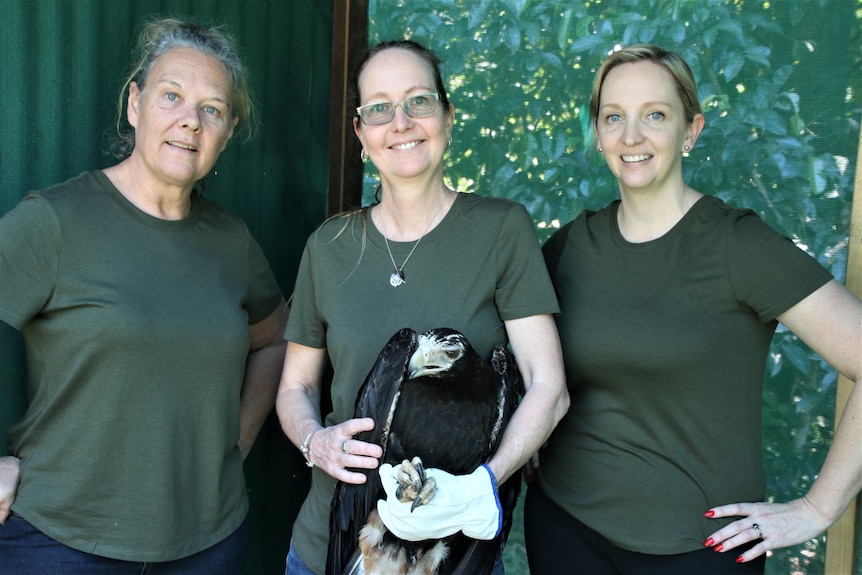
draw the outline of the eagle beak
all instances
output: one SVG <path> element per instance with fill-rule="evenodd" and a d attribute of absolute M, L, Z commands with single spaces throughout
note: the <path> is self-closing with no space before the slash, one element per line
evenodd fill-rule
<path fill-rule="evenodd" d="M 419 351 L 416 351 L 411 357 L 408 368 L 409 370 L 409 376 L 411 379 L 414 378 L 422 372 L 425 366 L 426 358 L 426 354 Z"/>

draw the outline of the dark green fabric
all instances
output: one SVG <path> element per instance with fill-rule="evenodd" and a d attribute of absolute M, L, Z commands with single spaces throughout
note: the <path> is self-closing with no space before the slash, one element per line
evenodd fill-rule
<path fill-rule="evenodd" d="M 719 504 L 764 500 L 763 449 L 753 438 L 760 436 L 764 364 L 778 316 L 832 279 L 828 271 L 748 210 L 731 208 L 717 198 L 705 195 L 664 236 L 649 242 L 631 243 L 622 238 L 617 221 L 618 201 L 597 212 L 586 211 L 548 240 L 544 249 L 562 309 L 557 317 L 570 395 L 576 399 L 551 436 L 539 468 L 540 486 L 553 501 L 616 545 L 640 553 L 672 554 L 703 550 L 703 541 L 724 522 L 703 517 L 703 512 Z"/>
<path fill-rule="evenodd" d="M 103 153 L 107 137 L 116 129 L 117 98 L 129 65 L 129 52 L 142 21 L 157 15 L 187 15 L 203 21 L 223 22 L 238 39 L 246 61 L 262 124 L 258 137 L 246 145 L 231 141 L 210 178 L 204 195 L 243 218 L 262 247 L 285 294 L 290 294 L 304 241 L 326 214 L 332 3 L 309 0 L 273 1 L 233 0 L 0 0 L 0 94 L 0 215 L 10 210 L 28 191 L 44 188 L 85 171 L 109 166 L 117 161 Z M 245 465 L 250 496 L 252 549 L 245 573 L 257 575 L 283 572 L 291 525 L 308 485 L 308 474 L 297 451 L 284 437 L 275 418 L 270 417 Z M 5 450 L 5 431 L 23 412 L 25 362 L 19 333 L 0 321 L 0 449 Z"/>
<path fill-rule="evenodd" d="M 358 391 L 384 344 L 399 329 L 408 327 L 420 332 L 437 327 L 449 327 L 463 332 L 483 358 L 488 356 L 495 345 L 508 342 L 503 321 L 556 312 L 558 307 L 528 214 L 522 205 L 502 199 L 460 193 L 442 221 L 424 237 L 403 268 L 407 283 L 395 288 L 388 281 L 394 270 L 389 251 L 397 262 L 404 262 L 416 242 L 387 242 L 370 218 L 333 219 L 312 235 L 302 261 L 285 338 L 310 347 L 326 347 L 335 370 L 332 386 L 333 411 L 325 417 L 329 426 L 351 418 Z M 317 573 L 323 573 L 328 537 L 328 517 L 335 480 L 315 467 L 314 486 L 296 525 L 294 547 L 307 565 Z"/>
<path fill-rule="evenodd" d="M 9 431 L 9 449 L 21 459 L 21 481 L 12 510 L 52 538 L 76 549 L 116 559 L 153 562 L 180 559 L 209 548 L 230 535 L 244 520 L 248 507 L 239 441 L 241 391 L 250 340 L 248 326 L 262 321 L 281 306 L 282 296 L 263 253 L 239 218 L 201 198 L 193 198 L 189 215 L 178 221 L 155 218 L 139 210 L 120 193 L 102 171 L 92 171 L 28 197 L 0 220 L 0 319 L 22 328 L 30 367 L 28 381 L 31 403 L 24 419 Z"/>

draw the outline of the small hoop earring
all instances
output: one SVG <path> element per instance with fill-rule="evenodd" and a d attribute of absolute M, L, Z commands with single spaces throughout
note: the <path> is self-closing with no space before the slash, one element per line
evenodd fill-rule
<path fill-rule="evenodd" d="M 366 162 L 369 160 L 369 156 L 364 148 L 362 148 L 360 153 L 360 157 L 362 162 Z"/>
<path fill-rule="evenodd" d="M 452 139 L 451 134 L 448 138 L 447 148 L 451 147 L 452 143 Z"/>

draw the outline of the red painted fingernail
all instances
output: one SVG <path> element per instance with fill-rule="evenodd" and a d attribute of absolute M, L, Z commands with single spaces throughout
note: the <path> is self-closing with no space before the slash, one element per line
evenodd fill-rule
<path fill-rule="evenodd" d="M 714 517 L 715 513 L 713 510 L 709 510 L 705 514 L 704 513 L 705 517 L 710 518 Z"/>
<path fill-rule="evenodd" d="M 714 545 L 714 539 L 710 537 L 704 542 L 704 546 L 706 547 L 710 547 Z"/>
<path fill-rule="evenodd" d="M 721 552 L 723 549 L 723 544 L 720 544 L 712 548 L 716 552 Z"/>
<path fill-rule="evenodd" d="M 736 559 L 736 562 L 739 563 L 743 563 L 744 561 L 743 557 L 742 556 L 738 556 Z"/>

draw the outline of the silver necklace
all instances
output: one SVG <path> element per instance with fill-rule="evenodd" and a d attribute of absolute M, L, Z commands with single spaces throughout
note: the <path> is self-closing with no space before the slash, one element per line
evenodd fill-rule
<path fill-rule="evenodd" d="M 433 225 L 443 206 L 446 202 L 446 196 L 438 208 L 425 232 L 417 239 L 401 266 L 397 265 L 392 254 L 385 231 L 383 235 L 388 254 L 395 270 L 390 276 L 389 282 L 392 287 L 398 287 L 406 282 L 405 276 L 403 269 L 415 251 L 422 239 L 430 232 Z"/>

